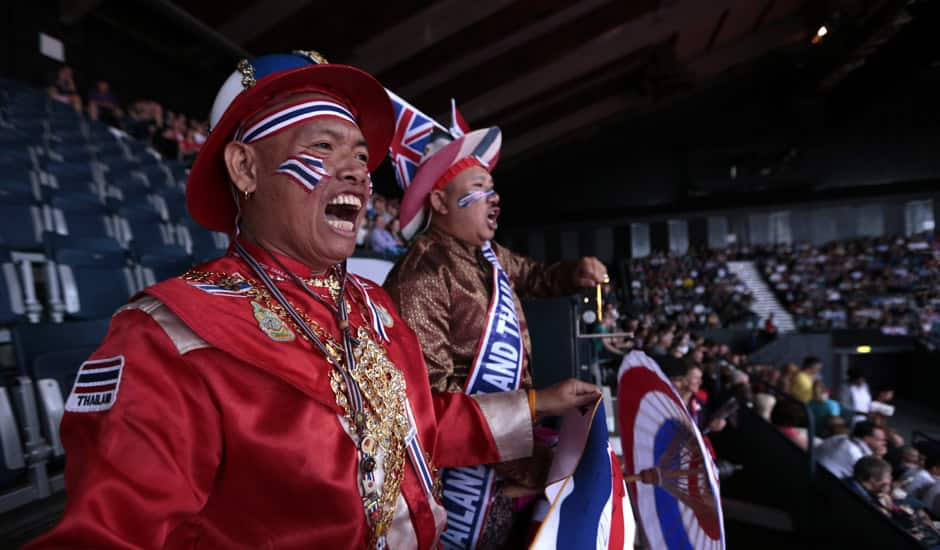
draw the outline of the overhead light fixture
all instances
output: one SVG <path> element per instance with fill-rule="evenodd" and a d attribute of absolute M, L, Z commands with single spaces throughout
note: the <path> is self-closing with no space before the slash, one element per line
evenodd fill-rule
<path fill-rule="evenodd" d="M 856 348 L 856 352 L 860 354 L 866 354 L 871 353 L 872 349 L 871 346 L 867 345 L 861 345 Z"/>
<path fill-rule="evenodd" d="M 825 25 L 819 27 L 816 33 L 812 39 L 812 44 L 816 44 L 820 43 L 823 38 L 827 35 L 829 31 Z"/>

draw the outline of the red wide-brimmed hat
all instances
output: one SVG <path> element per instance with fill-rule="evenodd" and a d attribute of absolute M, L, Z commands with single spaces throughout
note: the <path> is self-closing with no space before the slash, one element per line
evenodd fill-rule
<path fill-rule="evenodd" d="M 450 181 L 439 181 L 443 178 L 452 179 L 457 173 L 448 174 L 452 168 L 467 159 L 474 159 L 488 171 L 492 171 L 498 162 L 501 143 L 501 131 L 497 126 L 470 132 L 452 141 L 422 161 L 415 176 L 405 191 L 400 207 L 400 224 L 402 233 L 408 241 L 424 228 L 428 220 L 428 197 L 435 185 L 446 185 Z"/>
<path fill-rule="evenodd" d="M 394 116 L 391 103 L 385 90 L 374 77 L 357 68 L 329 63 L 315 52 L 296 51 L 289 54 L 274 54 L 240 62 L 237 70 L 230 75 L 217 94 L 210 117 L 210 134 L 198 153 L 188 179 L 186 193 L 187 208 L 194 221 L 209 229 L 229 233 L 234 231 L 237 211 L 224 161 L 224 149 L 244 120 L 290 92 L 317 92 L 326 94 L 341 102 L 353 112 L 369 149 L 369 170 L 373 171 L 385 158 L 394 130 Z"/>

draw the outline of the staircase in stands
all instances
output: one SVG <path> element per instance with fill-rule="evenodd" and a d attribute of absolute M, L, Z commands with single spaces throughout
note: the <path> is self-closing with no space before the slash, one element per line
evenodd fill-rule
<path fill-rule="evenodd" d="M 761 328 L 771 313 L 773 314 L 773 321 L 779 333 L 795 332 L 796 328 L 792 316 L 777 299 L 753 261 L 736 261 L 728 263 L 730 272 L 736 275 L 747 288 L 755 299 L 750 308 L 760 319 Z"/>

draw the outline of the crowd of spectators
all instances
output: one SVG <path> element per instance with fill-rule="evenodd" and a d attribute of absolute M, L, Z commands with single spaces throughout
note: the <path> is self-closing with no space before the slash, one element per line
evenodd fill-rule
<path fill-rule="evenodd" d="M 367 250 L 392 260 L 396 259 L 404 253 L 406 246 L 400 234 L 400 226 L 398 217 L 400 203 L 398 199 L 391 199 L 374 193 L 369 200 L 365 222 L 358 229 L 357 246 L 363 250 Z"/>
<path fill-rule="evenodd" d="M 800 366 L 789 364 L 780 369 L 767 365 L 750 365 L 744 368 L 753 380 L 752 389 L 757 410 L 784 435 L 803 449 L 814 446 L 817 462 L 846 483 L 874 506 L 904 527 L 915 537 L 931 547 L 940 543 L 940 453 L 928 455 L 911 446 L 891 424 L 894 393 L 891 388 L 881 388 L 872 393 L 861 370 L 850 367 L 838 400 L 832 398 L 826 385 L 819 377 L 821 363 L 817 358 L 807 357 Z"/>
<path fill-rule="evenodd" d="M 822 331 L 841 328 L 862 329 L 878 329 L 887 334 L 929 337 L 940 324 L 940 249 L 932 233 L 912 237 L 890 237 L 837 241 L 819 247 L 803 244 L 769 247 L 755 247 L 748 251 L 756 258 L 768 282 L 782 303 L 790 311 L 799 330 Z"/>
<path fill-rule="evenodd" d="M 629 266 L 629 295 L 624 305 L 627 313 L 632 316 L 651 316 L 656 323 L 674 323 L 682 329 L 717 328 L 756 322 L 756 318 L 749 308 L 753 299 L 747 287 L 728 269 L 726 252 L 720 251 L 708 251 L 680 256 L 662 253 L 655 253 L 649 257 L 631 260 Z"/>
<path fill-rule="evenodd" d="M 891 424 L 893 393 L 891 388 L 870 389 L 862 371 L 853 368 L 839 385 L 839 396 L 833 396 L 821 377 L 823 363 L 816 357 L 807 357 L 799 364 L 791 363 L 778 367 L 752 363 L 745 354 L 736 353 L 730 346 L 711 341 L 697 334 L 694 328 L 680 326 L 676 321 L 660 323 L 656 315 L 649 313 L 622 319 L 614 302 L 605 308 L 603 321 L 595 324 L 594 333 L 612 335 L 595 340 L 602 382 L 613 386 L 621 358 L 632 350 L 641 350 L 655 359 L 673 384 L 694 419 L 705 434 L 723 431 L 733 410 L 728 404 L 748 405 L 802 450 L 814 446 L 818 462 L 927 545 L 940 544 L 940 454 L 928 455 L 911 446 Z M 872 460 L 878 460 L 876 471 L 872 469 Z"/>
<path fill-rule="evenodd" d="M 200 119 L 189 118 L 184 114 L 167 110 L 159 103 L 150 99 L 138 99 L 126 105 L 122 104 L 106 80 L 97 80 L 83 98 L 77 88 L 73 68 L 63 64 L 49 79 L 48 95 L 51 99 L 72 106 L 78 113 L 87 115 L 89 119 L 99 121 L 124 132 L 154 148 L 165 158 L 191 162 L 208 136 L 208 122 Z"/>

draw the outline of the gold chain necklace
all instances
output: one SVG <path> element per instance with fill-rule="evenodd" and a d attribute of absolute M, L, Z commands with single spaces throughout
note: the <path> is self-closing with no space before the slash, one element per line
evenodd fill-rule
<path fill-rule="evenodd" d="M 363 487 L 363 503 L 367 512 L 367 518 L 373 527 L 369 547 L 374 548 L 378 539 L 385 535 L 391 524 L 403 477 L 406 452 L 405 443 L 410 427 L 405 399 L 406 385 L 403 375 L 388 358 L 386 351 L 363 326 L 369 326 L 364 310 L 360 303 L 360 312 L 364 325 L 357 329 L 358 344 L 353 353 L 358 368 L 348 371 L 368 404 L 362 411 L 358 419 L 351 409 L 347 396 L 348 389 L 341 373 L 334 368 L 330 368 L 330 385 L 338 405 L 342 408 L 354 442 L 360 449 L 368 438 L 374 438 L 385 451 L 384 469 L 385 473 L 381 494 Z M 247 282 L 252 286 L 241 291 L 246 297 L 257 301 L 293 328 L 302 339 L 309 341 L 304 332 L 276 299 L 257 281 L 222 272 L 200 272 L 191 270 L 182 276 L 184 280 L 200 283 L 210 283 L 226 289 L 235 289 Z M 326 331 L 293 302 L 287 302 L 323 343 L 335 363 L 346 369 L 344 348 Z M 436 470 L 428 461 L 429 469 Z"/>

